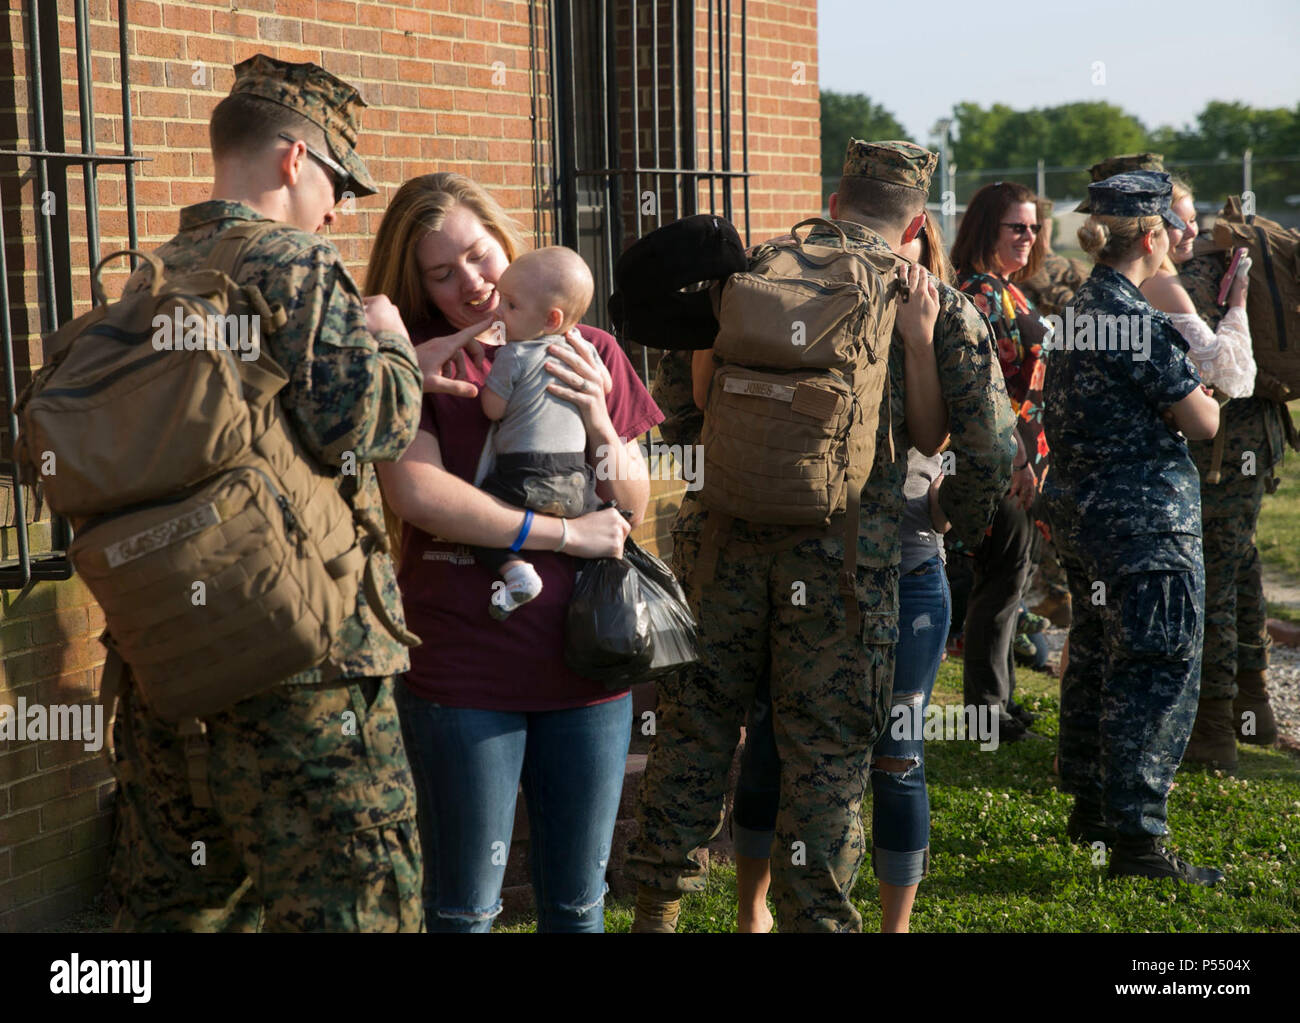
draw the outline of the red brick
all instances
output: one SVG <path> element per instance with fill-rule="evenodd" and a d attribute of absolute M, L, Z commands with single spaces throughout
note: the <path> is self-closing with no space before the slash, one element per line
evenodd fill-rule
<path fill-rule="evenodd" d="M 354 2 L 342 2 L 342 0 L 317 0 L 317 9 L 318 15 L 321 20 L 346 24 L 356 24 L 358 11 L 358 4 Z"/>
<path fill-rule="evenodd" d="M 96 752 L 91 758 L 75 764 L 69 771 L 69 789 L 74 792 L 99 785 L 111 778 L 111 773 L 102 752 Z"/>
<path fill-rule="evenodd" d="M 6 914 L 15 908 L 31 902 L 41 894 L 40 877 L 39 872 L 31 872 L 25 875 L 0 884 L 0 914 Z M 0 930 L 8 931 L 12 928 L 6 924 L 7 916 L 0 915 Z"/>
<path fill-rule="evenodd" d="M 16 846 L 13 851 L 13 871 L 19 876 L 40 868 L 63 857 L 71 851 L 68 831 L 63 831 L 51 835 L 40 837 Z"/>
<path fill-rule="evenodd" d="M 163 9 L 163 24 L 166 28 L 182 32 L 207 34 L 213 30 L 213 16 L 211 10 L 186 7 L 174 4 L 167 4 Z"/>
<path fill-rule="evenodd" d="M 11 811 L 17 811 L 39 806 L 50 800 L 66 795 L 69 790 L 69 768 L 60 768 L 53 771 L 38 774 L 17 782 L 10 787 L 11 801 Z"/>
<path fill-rule="evenodd" d="M 40 809 L 32 809 L 24 812 L 12 814 L 6 817 L 0 817 L 0 847 L 11 848 L 40 835 Z"/>
<path fill-rule="evenodd" d="M 41 831 L 46 832 L 53 832 L 70 824 L 88 819 L 99 813 L 97 795 L 94 791 L 89 791 L 46 803 L 41 809 Z"/>
<path fill-rule="evenodd" d="M 128 0 L 127 9 L 128 24 L 133 27 L 158 27 L 162 24 L 160 4 L 151 0 Z"/>

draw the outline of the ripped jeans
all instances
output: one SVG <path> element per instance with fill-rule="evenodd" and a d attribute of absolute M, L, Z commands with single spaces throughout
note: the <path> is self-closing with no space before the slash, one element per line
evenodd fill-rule
<path fill-rule="evenodd" d="M 944 567 L 938 555 L 899 578 L 899 629 L 891 713 L 884 735 L 873 748 L 871 778 L 873 794 L 873 868 L 879 881 L 897 886 L 917 884 L 927 873 L 929 840 L 929 801 L 924 772 L 924 740 L 914 727 L 928 705 L 946 641 L 951 615 L 951 598 Z M 891 758 L 915 764 L 903 771 L 885 770 L 875 765 L 882 758 Z"/>
<path fill-rule="evenodd" d="M 528 810 L 529 856 L 539 932 L 603 932 L 606 871 L 622 788 L 631 727 L 632 695 L 587 707 L 543 712 L 508 712 L 449 707 L 423 700 L 402 684 L 398 700 L 408 754 L 418 794 L 420 838 L 425 850 L 424 907 L 429 932 L 488 932 L 502 907 L 501 893 L 513 831 L 517 795 L 521 781 Z"/>

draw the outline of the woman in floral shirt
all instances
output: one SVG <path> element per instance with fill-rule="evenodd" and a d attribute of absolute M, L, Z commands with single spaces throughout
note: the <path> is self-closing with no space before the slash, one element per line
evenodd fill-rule
<path fill-rule="evenodd" d="M 1014 662 L 1010 655 L 1024 590 L 1031 570 L 1035 535 L 1030 510 L 1048 467 L 1048 449 L 1042 426 L 1042 388 L 1045 369 L 1043 345 L 1049 326 L 1013 281 L 1033 275 L 1041 258 L 1036 195 L 1015 182 L 998 182 L 981 188 L 970 200 L 951 253 L 960 287 L 992 325 L 1009 397 L 1018 416 L 1018 451 L 1011 489 L 1001 502 L 986 538 L 974 555 L 974 581 L 968 600 L 965 624 L 964 686 L 966 703 L 998 708 L 1002 742 L 1021 739 L 1034 719 L 1011 698 L 1014 687 Z"/>

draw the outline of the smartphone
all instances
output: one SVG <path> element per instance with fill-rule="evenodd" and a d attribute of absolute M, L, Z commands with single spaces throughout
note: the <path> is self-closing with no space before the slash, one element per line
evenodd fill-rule
<path fill-rule="evenodd" d="M 1239 247 L 1235 251 L 1227 272 L 1223 280 L 1218 295 L 1217 302 L 1220 306 L 1226 303 L 1227 297 L 1233 283 L 1237 269 L 1242 259 L 1248 251 L 1245 247 Z"/>

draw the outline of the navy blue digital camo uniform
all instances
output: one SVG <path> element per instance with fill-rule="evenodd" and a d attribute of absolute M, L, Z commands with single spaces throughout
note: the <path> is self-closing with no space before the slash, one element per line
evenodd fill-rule
<path fill-rule="evenodd" d="M 1072 301 L 1076 333 L 1085 317 L 1109 314 L 1133 317 L 1128 324 L 1149 324 L 1149 351 L 1062 350 L 1058 337 L 1047 369 L 1045 427 L 1054 462 L 1043 490 L 1061 560 L 1068 574 L 1074 609 L 1068 669 L 1062 681 L 1060 771 L 1063 787 L 1083 803 L 1100 807 L 1106 823 L 1121 836 L 1166 835 L 1166 800 L 1195 718 L 1199 692 L 1204 596 L 1199 477 L 1184 440 L 1160 415 L 1201 385 L 1183 340 L 1166 315 L 1152 308 L 1129 278 L 1099 263 Z"/>

